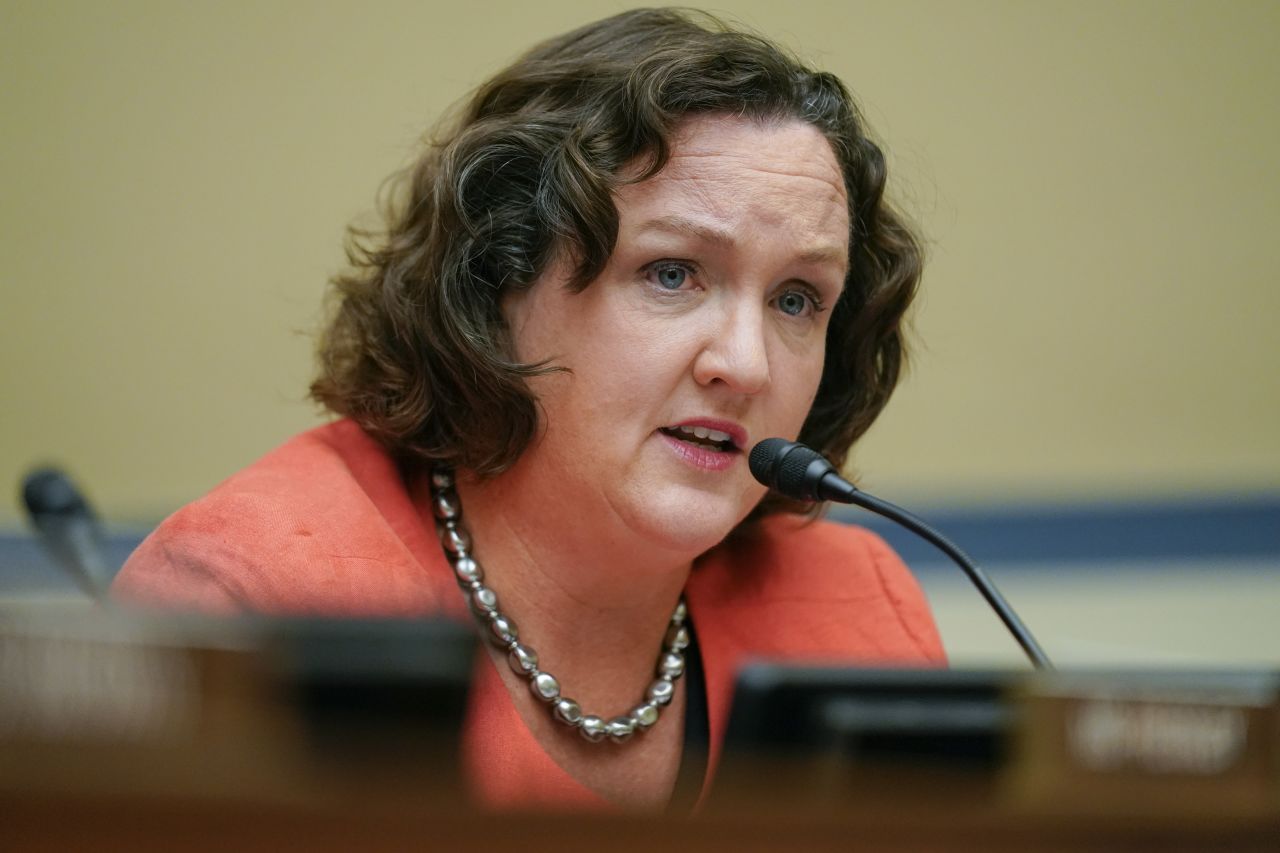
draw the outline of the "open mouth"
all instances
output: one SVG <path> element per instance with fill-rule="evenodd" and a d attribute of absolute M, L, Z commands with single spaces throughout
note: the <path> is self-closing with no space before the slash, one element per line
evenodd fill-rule
<path fill-rule="evenodd" d="M 671 437 L 711 451 L 726 453 L 740 452 L 729 433 L 698 426 L 676 426 L 660 428 L 660 432 Z"/>

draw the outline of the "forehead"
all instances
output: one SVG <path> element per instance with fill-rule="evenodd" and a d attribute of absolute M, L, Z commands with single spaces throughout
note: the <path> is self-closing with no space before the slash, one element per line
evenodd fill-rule
<path fill-rule="evenodd" d="M 807 247 L 847 253 L 849 226 L 847 199 L 843 177 L 831 146 L 815 127 L 796 120 L 764 121 L 744 117 L 713 115 L 688 118 L 672 136 L 669 160 L 658 174 L 637 183 L 625 184 L 616 192 L 621 226 L 676 212 L 717 229 L 743 235 L 766 234 L 814 245 Z"/>
<path fill-rule="evenodd" d="M 793 178 L 803 182 L 812 182 L 810 190 L 815 192 L 832 191 L 844 196 L 843 177 L 830 144 L 816 127 L 795 119 L 758 119 L 747 117 L 713 114 L 687 118 L 676 130 L 671 139 L 669 162 L 657 178 L 694 177 L 712 177 L 734 173 L 744 176 L 753 174 L 763 179 L 771 177 Z"/>

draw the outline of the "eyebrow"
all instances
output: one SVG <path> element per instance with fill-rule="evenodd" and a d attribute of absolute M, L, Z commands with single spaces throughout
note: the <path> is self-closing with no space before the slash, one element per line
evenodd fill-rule
<path fill-rule="evenodd" d="M 692 237 L 723 248 L 733 248 L 737 241 L 732 232 L 677 215 L 659 217 L 643 222 L 638 228 L 639 232 L 657 231 Z M 805 264 L 831 264 L 843 269 L 847 269 L 848 259 L 845 249 L 825 246 L 808 249 L 797 256 L 796 260 Z"/>

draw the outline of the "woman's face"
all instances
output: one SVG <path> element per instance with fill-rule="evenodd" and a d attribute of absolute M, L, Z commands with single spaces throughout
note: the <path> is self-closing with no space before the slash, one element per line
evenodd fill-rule
<path fill-rule="evenodd" d="M 532 386 L 541 404 L 544 429 L 516 465 L 582 511 L 611 515 L 650 543 L 685 552 L 700 552 L 720 541 L 760 500 L 765 490 L 750 476 L 746 457 L 755 442 L 773 436 L 795 439 L 814 400 L 823 368 L 826 328 L 847 272 L 849 223 L 843 179 L 829 144 L 815 128 L 800 122 L 765 123 L 723 115 L 687 120 L 673 141 L 670 161 L 657 176 L 618 190 L 619 239 L 604 272 L 577 295 L 566 288 L 567 266 L 554 266 L 527 290 L 510 295 L 504 303 L 518 358 L 529 363 L 548 360 L 571 371 L 537 378 Z M 596 515 L 581 522 L 597 524 L 608 520 Z"/>

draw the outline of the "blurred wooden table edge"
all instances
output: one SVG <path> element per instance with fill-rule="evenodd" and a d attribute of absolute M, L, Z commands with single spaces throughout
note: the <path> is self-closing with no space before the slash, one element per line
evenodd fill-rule
<path fill-rule="evenodd" d="M 928 807 L 879 810 L 849 809 L 842 814 L 734 815 L 724 812 L 687 819 L 631 815 L 493 813 L 455 809 L 444 811 L 425 803 L 421 810 L 361 808 L 324 810 L 277 804 L 36 795 L 9 793 L 0 795 L 0 847 L 9 852 L 82 849 L 137 852 L 153 849 L 269 851 L 302 846 L 309 850 L 517 849 L 524 853 L 583 849 L 736 851 L 799 849 L 810 851 L 841 850 L 1178 851 L 1212 848 L 1273 853 L 1280 848 L 1280 820 L 1273 818 L 1231 818 L 1169 814 L 1159 816 L 1012 814 L 989 808 L 966 810 Z"/>

